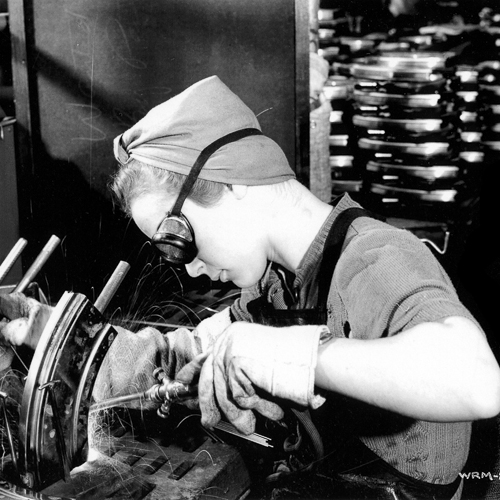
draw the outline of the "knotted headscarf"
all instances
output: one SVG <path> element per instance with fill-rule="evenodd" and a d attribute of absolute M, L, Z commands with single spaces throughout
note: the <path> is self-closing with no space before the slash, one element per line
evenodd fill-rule
<path fill-rule="evenodd" d="M 150 165 L 181 174 L 187 175 L 202 150 L 218 139 L 232 132 L 247 128 L 261 128 L 255 115 L 216 75 L 195 83 L 184 91 L 152 109 L 135 125 L 114 140 L 115 158 L 124 165 L 133 158 Z M 263 135 L 254 135 L 225 145 L 213 153 L 200 172 L 199 177 L 206 180 L 230 184 L 259 185 L 278 183 L 296 177 L 281 148 L 271 139 Z"/>

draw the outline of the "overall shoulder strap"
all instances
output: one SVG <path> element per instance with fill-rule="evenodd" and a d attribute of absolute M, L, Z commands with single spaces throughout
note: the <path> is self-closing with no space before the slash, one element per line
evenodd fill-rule
<path fill-rule="evenodd" d="M 345 238 L 348 230 L 353 221 L 359 217 L 370 217 L 379 220 L 384 220 L 384 218 L 363 208 L 351 207 L 340 213 L 334 221 L 327 237 L 320 267 L 318 290 L 318 306 L 321 311 L 326 311 L 326 305 L 334 271 L 341 254 Z"/>

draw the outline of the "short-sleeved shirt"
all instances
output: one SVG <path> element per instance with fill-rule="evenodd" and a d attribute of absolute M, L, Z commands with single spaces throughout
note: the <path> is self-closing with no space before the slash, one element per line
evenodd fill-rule
<path fill-rule="evenodd" d="M 335 336 L 362 339 L 374 339 L 392 336 L 423 322 L 438 321 L 450 316 L 462 316 L 476 321 L 462 304 L 448 275 L 429 249 L 412 233 L 371 218 L 361 217 L 353 222 L 347 233 L 343 249 L 334 272 L 327 304 L 328 326 Z M 329 393 L 332 423 L 343 426 L 358 437 L 370 448 L 398 470 L 420 480 L 442 484 L 451 483 L 466 463 L 470 444 L 471 422 L 437 423 L 415 420 L 357 401 Z M 331 227 L 338 214 L 350 207 L 360 207 L 346 194 L 334 208 L 308 250 L 295 274 L 292 287 L 299 291 L 299 308 L 314 307 L 317 302 L 318 275 L 325 242 Z M 232 306 L 231 313 L 236 321 L 253 321 L 246 304 L 263 294 L 277 309 L 286 309 L 287 302 L 283 282 L 275 268 L 270 268 L 261 281 L 253 287 L 243 290 L 240 299 Z"/>

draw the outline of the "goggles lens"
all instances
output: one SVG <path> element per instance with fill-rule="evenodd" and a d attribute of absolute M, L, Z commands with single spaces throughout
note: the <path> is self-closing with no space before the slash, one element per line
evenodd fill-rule
<path fill-rule="evenodd" d="M 197 253 L 193 230 L 189 222 L 182 214 L 178 215 L 172 215 L 168 214 L 160 223 L 155 234 L 152 236 L 152 241 L 156 248 L 167 261 L 173 264 L 188 264 L 194 259 Z"/>

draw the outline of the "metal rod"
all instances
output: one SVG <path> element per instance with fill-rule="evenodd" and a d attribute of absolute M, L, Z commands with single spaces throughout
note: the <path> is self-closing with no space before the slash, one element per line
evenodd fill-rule
<path fill-rule="evenodd" d="M 33 281 L 36 276 L 48 259 L 60 242 L 60 239 L 53 234 L 47 243 L 26 273 L 21 280 L 17 285 L 13 291 L 16 292 L 24 292 L 28 285 Z"/>
<path fill-rule="evenodd" d="M 117 267 L 94 304 L 97 309 L 103 314 L 109 304 L 126 275 L 130 268 L 130 265 L 126 262 L 120 261 Z"/>
<path fill-rule="evenodd" d="M 134 402 L 142 400 L 145 400 L 145 392 L 143 391 L 127 395 L 112 397 L 93 404 L 89 407 L 89 413 L 110 408 L 116 406 L 120 406 L 126 403 L 130 402 Z"/>
<path fill-rule="evenodd" d="M 23 238 L 20 238 L 11 250 L 0 266 L 0 284 L 1 284 L 21 254 L 23 250 L 27 244 L 27 240 Z"/>

